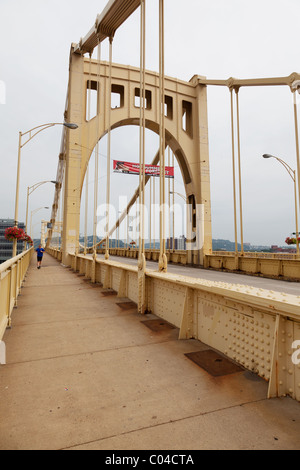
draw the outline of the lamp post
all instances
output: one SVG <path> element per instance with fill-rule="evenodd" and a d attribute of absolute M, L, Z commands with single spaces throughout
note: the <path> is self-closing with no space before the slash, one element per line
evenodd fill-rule
<path fill-rule="evenodd" d="M 272 158 L 276 159 L 286 170 L 292 179 L 294 183 L 295 206 L 295 214 L 296 234 L 297 255 L 298 257 L 299 255 L 299 242 L 298 238 L 299 236 L 298 217 L 297 192 L 297 188 L 296 171 L 291 168 L 286 162 L 278 157 L 269 154 L 265 154 L 264 153 L 263 158 L 267 159 Z"/>
<path fill-rule="evenodd" d="M 49 207 L 41 207 L 32 211 L 31 212 L 30 228 L 30 235 L 33 241 L 32 225 L 32 219 L 34 214 L 43 209 L 49 209 Z"/>
<path fill-rule="evenodd" d="M 170 194 L 176 194 L 182 198 L 187 204 L 188 200 L 186 197 L 187 196 L 185 196 L 180 193 L 172 191 L 170 191 Z"/>
<path fill-rule="evenodd" d="M 188 242 L 188 229 L 189 225 L 188 208 L 188 198 L 182 194 L 178 192 L 174 191 L 170 191 L 170 195 L 171 193 L 174 197 L 175 194 L 185 201 L 187 210 L 186 213 L 186 239 Z M 173 251 L 175 251 L 175 235 L 174 220 L 173 223 Z M 173 209 L 174 211 L 174 206 Z"/>
<path fill-rule="evenodd" d="M 26 229 L 25 230 L 27 234 L 28 226 L 28 219 L 29 201 L 29 196 L 37 189 L 41 186 L 47 183 L 58 184 L 58 182 L 56 181 L 44 181 L 42 182 L 36 183 L 36 184 L 32 186 L 27 188 L 27 195 L 26 214 L 26 226 L 25 224 Z"/>
<path fill-rule="evenodd" d="M 15 213 L 15 227 L 18 227 L 18 222 L 19 200 L 19 196 L 20 174 L 21 151 L 24 146 L 28 143 L 37 135 L 41 132 L 49 128 L 53 127 L 57 125 L 61 125 L 69 129 L 73 130 L 78 128 L 77 124 L 69 123 L 50 123 L 38 126 L 24 133 L 19 132 L 18 157 L 17 171 L 16 186 Z M 13 245 L 13 257 L 15 257 L 17 253 L 17 240 L 14 240 Z M 27 135 L 27 140 L 22 144 L 22 138 Z"/>

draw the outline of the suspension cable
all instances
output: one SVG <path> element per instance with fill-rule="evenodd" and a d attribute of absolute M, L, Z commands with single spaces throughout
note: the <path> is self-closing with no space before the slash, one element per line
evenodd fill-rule
<path fill-rule="evenodd" d="M 107 232 L 106 241 L 106 246 L 105 259 L 108 260 L 109 258 L 109 248 L 110 238 L 109 233 L 110 213 L 109 204 L 110 206 L 110 201 L 111 165 L 111 97 L 112 75 L 112 51 L 113 39 L 112 36 L 109 40 L 109 88 L 108 93 L 109 99 L 108 103 L 109 107 L 108 114 L 108 133 L 107 156 L 107 189 L 106 206 L 107 204 L 106 211 L 106 228 Z"/>

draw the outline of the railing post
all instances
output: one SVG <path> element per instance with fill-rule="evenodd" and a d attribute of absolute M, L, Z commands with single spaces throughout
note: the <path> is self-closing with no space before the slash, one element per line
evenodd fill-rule
<path fill-rule="evenodd" d="M 13 298 L 12 295 L 12 268 L 10 268 L 9 271 L 9 286 L 7 300 L 7 310 L 8 308 L 7 314 L 8 322 L 7 327 L 10 328 L 11 328 L 11 315 Z"/>
<path fill-rule="evenodd" d="M 0 364 L 2 365 L 6 365 L 6 346 L 4 342 L 2 341 L 0 341 Z"/>

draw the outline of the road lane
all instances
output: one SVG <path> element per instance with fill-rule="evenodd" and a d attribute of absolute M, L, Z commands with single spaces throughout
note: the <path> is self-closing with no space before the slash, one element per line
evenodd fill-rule
<path fill-rule="evenodd" d="M 255 276 L 226 272 L 217 271 L 213 270 L 180 265 L 168 264 L 168 273 L 175 274 L 200 279 L 204 279 L 210 281 L 253 286 L 254 287 L 293 295 L 300 296 L 300 283 L 266 278 Z M 122 263 L 137 266 L 137 259 L 114 256 L 110 256 L 110 260 Z M 158 270 L 158 263 L 153 261 L 147 261 L 146 265 L 148 270 Z M 104 259 L 104 255 L 98 255 L 98 259 Z"/>

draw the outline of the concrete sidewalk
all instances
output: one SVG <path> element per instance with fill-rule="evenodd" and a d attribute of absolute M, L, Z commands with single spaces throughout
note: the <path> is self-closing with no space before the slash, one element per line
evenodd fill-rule
<path fill-rule="evenodd" d="M 139 316 L 134 305 L 107 293 L 103 288 L 93 285 L 46 255 L 40 271 L 33 260 L 16 309 L 13 313 L 13 327 L 4 335 L 7 351 L 7 365 L 0 368 L 0 450 L 72 449 L 139 450 L 249 449 L 300 449 L 300 404 L 289 398 L 267 400 L 267 383 L 246 371 L 216 378 L 192 362 L 185 354 L 210 348 L 197 341 L 178 341 L 178 329 L 166 329 L 156 332 L 147 327 L 147 321 L 155 319 L 153 315 Z"/>

